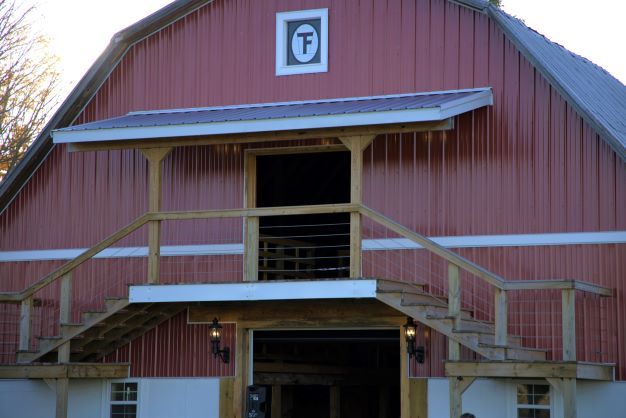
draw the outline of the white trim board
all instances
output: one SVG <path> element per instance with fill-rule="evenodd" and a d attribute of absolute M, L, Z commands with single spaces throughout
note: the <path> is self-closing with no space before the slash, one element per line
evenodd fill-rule
<path fill-rule="evenodd" d="M 582 245 L 619 244 L 626 243 L 626 231 L 609 231 L 603 232 L 531 234 L 492 235 L 465 236 L 431 237 L 432 240 L 446 248 L 477 248 L 500 247 Z M 166 257 L 187 256 L 239 255 L 244 253 L 243 243 L 224 244 L 161 246 L 161 255 Z M 46 261 L 55 260 L 71 260 L 87 250 L 83 248 L 77 249 L 63 249 L 8 251 L 0 252 L 0 262 Z M 419 249 L 423 247 L 407 239 L 399 238 L 386 238 L 384 239 L 367 239 L 362 241 L 362 248 L 366 251 L 373 251 L 407 249 Z M 148 247 L 115 247 L 104 250 L 93 258 L 112 258 L 147 257 Z"/>
<path fill-rule="evenodd" d="M 129 303 L 182 302 L 216 302 L 249 301 L 298 300 L 329 299 L 358 298 L 376 298 L 377 280 L 330 280 L 322 281 L 274 282 L 236 283 L 201 284 L 163 285 L 152 285 L 130 286 L 129 293 Z"/>

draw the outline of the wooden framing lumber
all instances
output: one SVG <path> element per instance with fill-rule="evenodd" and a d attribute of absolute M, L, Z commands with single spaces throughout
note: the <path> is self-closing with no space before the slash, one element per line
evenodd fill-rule
<path fill-rule="evenodd" d="M 410 373 L 409 358 L 407 351 L 407 342 L 404 336 L 404 331 L 402 326 L 399 327 L 400 343 L 400 353 L 399 351 L 400 360 L 400 418 L 411 418 L 410 403 L 410 386 L 409 377 Z"/>
<path fill-rule="evenodd" d="M 55 390 L 56 394 L 56 408 L 55 418 L 67 418 L 68 414 L 69 383 L 69 378 L 60 378 L 56 380 L 56 386 Z"/>
<path fill-rule="evenodd" d="M 19 340 L 19 350 L 26 351 L 30 349 L 31 327 L 31 321 L 33 305 L 33 300 L 32 296 L 26 298 L 22 300 L 21 305 L 20 312 L 19 333 L 20 331 Z"/>
<path fill-rule="evenodd" d="M 72 276 L 70 272 L 61 277 L 60 286 L 59 313 L 60 324 L 67 324 L 71 322 L 72 289 Z"/>
<path fill-rule="evenodd" d="M 116 141 L 80 143 L 71 143 L 68 148 L 70 152 L 84 152 L 123 149 L 136 149 L 208 145 L 231 144 L 241 144 L 259 142 L 329 138 L 334 138 L 352 136 L 375 135 L 394 133 L 420 132 L 450 130 L 454 127 L 453 117 L 442 121 L 406 123 L 349 127 L 315 129 L 292 131 L 282 131 L 240 134 L 223 134 L 210 136 L 188 137 L 182 137 L 167 139 L 151 139 Z"/>
<path fill-rule="evenodd" d="M 495 334 L 494 339 L 495 345 L 505 346 L 508 342 L 508 306 L 506 290 L 498 289 L 494 289 L 495 307 Z"/>
<path fill-rule="evenodd" d="M 426 418 L 428 415 L 428 379 L 424 378 L 409 378 L 410 390 L 410 418 Z"/>
<path fill-rule="evenodd" d="M 162 186 L 162 161 L 170 152 L 173 148 L 159 148 L 143 149 L 142 152 L 149 163 L 149 191 L 148 195 L 149 205 L 148 205 L 150 212 L 158 212 L 161 208 Z M 161 225 L 160 221 L 152 221 L 149 223 L 148 252 L 148 283 L 158 283 L 159 279 L 160 249 L 160 237 Z"/>
<path fill-rule="evenodd" d="M 15 365 L 0 365 L 0 379 L 53 379 L 76 378 L 86 379 L 121 378 L 125 378 L 129 376 L 130 364 L 126 363 L 114 363 L 110 364 L 98 363 L 70 363 L 66 364 L 37 364 Z"/>
<path fill-rule="evenodd" d="M 565 290 L 562 290 L 562 336 L 563 361 L 576 361 L 576 326 L 575 303 L 575 296 L 576 291 L 573 289 L 569 289 Z"/>
<path fill-rule="evenodd" d="M 590 380 L 612 381 L 614 377 L 614 364 L 605 364 L 574 362 L 534 361 L 482 361 L 478 362 L 460 361 L 446 361 L 445 366 L 446 375 L 452 377 L 489 377 L 494 378 L 503 377 L 526 378 L 568 378 Z"/>

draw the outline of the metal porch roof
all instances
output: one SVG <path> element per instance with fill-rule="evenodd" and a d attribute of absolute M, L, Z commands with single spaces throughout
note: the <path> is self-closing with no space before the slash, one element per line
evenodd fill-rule
<path fill-rule="evenodd" d="M 53 131 L 52 135 L 55 143 L 69 143 L 164 138 L 191 136 L 246 133 L 356 126 L 381 125 L 385 124 L 440 121 L 493 103 L 491 88 L 475 89 L 380 96 L 294 102 L 271 103 L 218 107 L 162 110 L 129 113 L 120 117 L 73 126 Z"/>

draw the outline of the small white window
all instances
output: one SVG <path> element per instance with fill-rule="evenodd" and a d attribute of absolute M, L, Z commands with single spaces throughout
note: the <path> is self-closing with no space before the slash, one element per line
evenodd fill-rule
<path fill-rule="evenodd" d="M 551 418 L 551 403 L 550 386 L 545 384 L 517 384 L 517 418 Z"/>
<path fill-rule="evenodd" d="M 138 415 L 137 411 L 138 407 L 138 382 L 111 382 L 110 399 L 110 418 L 136 418 Z"/>
<path fill-rule="evenodd" d="M 328 71 L 328 9 L 316 9 L 311 10 L 276 13 L 276 76 L 285 75 L 324 72 Z"/>

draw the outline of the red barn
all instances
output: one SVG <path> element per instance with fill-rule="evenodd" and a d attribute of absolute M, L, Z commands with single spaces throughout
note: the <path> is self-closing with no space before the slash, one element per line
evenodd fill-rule
<path fill-rule="evenodd" d="M 598 66 L 552 42 L 494 6 L 480 0 L 265 0 L 179 0 L 119 33 L 59 109 L 19 164 L 0 185 L 0 417 L 269 417 L 456 417 L 467 411 L 481 417 L 619 417 L 626 406 L 626 87 Z"/>

